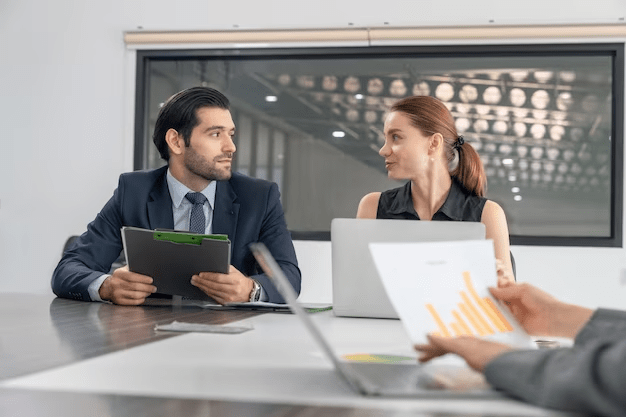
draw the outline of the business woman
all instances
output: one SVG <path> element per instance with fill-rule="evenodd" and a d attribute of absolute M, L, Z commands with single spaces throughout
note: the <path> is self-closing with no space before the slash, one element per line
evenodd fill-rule
<path fill-rule="evenodd" d="M 498 204 L 485 198 L 486 178 L 481 160 L 473 147 L 457 134 L 454 119 L 443 102 L 431 96 L 412 96 L 400 100 L 391 107 L 384 124 L 385 143 L 378 153 L 384 158 L 389 178 L 408 181 L 404 186 L 382 192 L 371 192 L 361 199 L 357 213 L 357 218 L 400 219 L 446 221 L 480 221 L 486 226 L 486 238 L 493 240 L 498 265 L 499 285 L 504 285 L 514 280 L 509 244 L 509 235 L 505 213 Z"/>

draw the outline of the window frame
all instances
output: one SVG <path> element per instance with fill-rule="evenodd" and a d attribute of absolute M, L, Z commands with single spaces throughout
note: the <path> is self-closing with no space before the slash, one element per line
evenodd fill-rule
<path fill-rule="evenodd" d="M 148 121 L 148 77 L 151 60 L 185 60 L 210 59 L 245 60 L 264 59 L 326 59 L 334 57 L 351 58 L 405 57 L 410 54 L 422 57 L 453 57 L 458 58 L 483 56 L 487 57 L 513 55 L 551 56 L 576 54 L 608 56 L 612 57 L 612 80 L 611 173 L 610 232 L 609 237 L 579 236 L 552 236 L 510 235 L 511 245 L 553 246 L 623 247 L 623 179 L 624 137 L 624 43 L 551 43 L 545 44 L 423 45 L 389 46 L 307 47 L 184 49 L 137 49 L 136 54 L 134 149 L 133 165 L 135 170 L 146 169 L 148 139 L 146 134 L 149 130 Z M 292 231 L 292 237 L 297 240 L 330 240 L 330 231 Z"/>

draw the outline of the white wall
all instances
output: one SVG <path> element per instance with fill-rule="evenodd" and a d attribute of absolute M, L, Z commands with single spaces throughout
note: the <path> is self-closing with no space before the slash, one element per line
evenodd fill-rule
<path fill-rule="evenodd" d="M 624 0 L 575 0 L 508 2 L 484 0 L 469 2 L 460 0 L 433 2 L 402 0 L 387 3 L 371 0 L 293 2 L 286 0 L 212 2 L 208 0 L 118 0 L 94 1 L 57 0 L 0 1 L 0 127 L 2 150 L 0 156 L 0 291 L 48 293 L 50 277 L 67 235 L 81 233 L 112 193 L 119 173 L 132 169 L 134 55 L 124 47 L 123 32 L 129 30 L 171 30 L 253 28 L 290 28 L 382 26 L 387 22 L 393 26 L 500 24 L 622 23 L 626 14 Z M 514 247 L 520 279 L 536 283 L 566 299 L 588 305 L 625 306 L 626 290 L 622 276 L 626 255 L 622 249 L 558 248 Z M 304 244 L 301 256 L 314 258 L 327 251 L 311 251 Z M 305 271 L 305 279 L 314 279 L 314 273 Z M 331 261 L 323 255 L 322 264 Z"/>

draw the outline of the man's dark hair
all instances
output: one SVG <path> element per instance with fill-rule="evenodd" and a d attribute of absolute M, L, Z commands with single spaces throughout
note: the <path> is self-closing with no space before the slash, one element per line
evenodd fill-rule
<path fill-rule="evenodd" d="M 165 139 L 166 133 L 169 129 L 174 129 L 183 137 L 185 146 L 189 147 L 192 130 L 198 125 L 197 110 L 204 107 L 215 107 L 228 110 L 230 105 L 229 100 L 220 92 L 212 88 L 206 87 L 193 87 L 182 91 L 169 98 L 160 111 L 155 126 L 153 137 L 153 141 L 157 148 L 162 158 L 167 161 L 169 160 L 169 149 Z"/>

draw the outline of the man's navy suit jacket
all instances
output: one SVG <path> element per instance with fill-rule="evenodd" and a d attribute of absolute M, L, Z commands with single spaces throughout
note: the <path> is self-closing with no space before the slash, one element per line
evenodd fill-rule
<path fill-rule="evenodd" d="M 134 172 L 122 174 L 114 194 L 84 233 L 67 249 L 53 274 L 52 281 L 53 292 L 60 297 L 90 301 L 88 287 L 95 279 L 108 272 L 122 250 L 121 228 L 126 225 L 148 229 L 174 229 L 172 205 L 166 178 L 167 166 L 155 170 Z M 301 284 L 301 276 L 290 234 L 287 229 L 277 184 L 252 178 L 234 172 L 230 180 L 217 182 L 212 228 L 212 233 L 228 235 L 231 242 L 231 264 L 245 275 L 256 279 L 262 286 L 271 302 L 285 302 L 267 276 L 263 274 L 248 247 L 250 243 L 261 242 L 266 245 L 298 294 Z"/>

